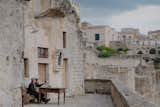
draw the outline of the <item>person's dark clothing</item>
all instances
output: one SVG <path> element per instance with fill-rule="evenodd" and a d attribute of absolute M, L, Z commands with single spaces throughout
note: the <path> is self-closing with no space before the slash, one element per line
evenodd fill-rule
<path fill-rule="evenodd" d="M 28 89 L 28 93 L 36 92 L 36 88 L 35 84 L 31 82 L 29 85 Z"/>
<path fill-rule="evenodd" d="M 36 90 L 36 84 L 33 84 L 32 81 L 29 85 L 28 89 L 28 93 L 31 95 L 32 95 L 37 99 L 39 99 L 39 94 L 41 94 L 41 100 L 44 101 L 46 100 L 45 95 L 42 93 L 38 93 Z"/>

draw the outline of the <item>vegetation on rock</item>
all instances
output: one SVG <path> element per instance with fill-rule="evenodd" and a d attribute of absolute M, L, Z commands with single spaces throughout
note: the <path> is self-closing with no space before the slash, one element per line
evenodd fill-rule
<path fill-rule="evenodd" d="M 104 46 L 98 46 L 97 48 L 98 52 L 99 50 L 98 57 L 103 58 L 107 58 L 115 55 L 122 54 L 127 54 L 128 50 L 129 49 L 117 49 L 117 50 L 107 47 L 103 45 Z"/>

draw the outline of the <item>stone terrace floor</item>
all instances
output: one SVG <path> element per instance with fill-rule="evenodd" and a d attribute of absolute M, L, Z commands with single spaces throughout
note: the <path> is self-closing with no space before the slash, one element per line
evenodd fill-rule
<path fill-rule="evenodd" d="M 112 103 L 111 97 L 106 95 L 90 94 L 88 94 L 84 96 L 81 96 L 73 98 L 68 98 L 66 99 L 66 103 L 64 104 L 57 105 L 57 104 L 52 102 L 52 100 L 50 103 L 45 105 L 46 104 L 32 104 L 24 106 L 25 107 L 114 107 Z"/>

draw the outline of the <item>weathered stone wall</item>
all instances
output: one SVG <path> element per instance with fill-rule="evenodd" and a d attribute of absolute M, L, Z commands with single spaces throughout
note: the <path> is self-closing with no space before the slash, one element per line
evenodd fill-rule
<path fill-rule="evenodd" d="M 156 75 L 155 75 L 156 73 L 152 64 L 146 65 L 142 64 L 144 65 L 138 65 L 140 66 L 136 67 L 135 72 L 135 89 L 138 94 L 142 95 L 142 96 L 150 101 L 155 102 L 156 98 L 155 100 L 156 87 L 158 86 L 156 83 Z"/>
<path fill-rule="evenodd" d="M 68 53 L 69 65 L 69 71 L 70 75 L 69 80 L 70 78 L 69 82 L 70 81 L 69 85 L 70 89 L 70 93 L 75 94 L 73 95 L 83 94 L 84 92 L 84 74 L 83 57 L 83 53 L 80 47 L 80 40 L 79 35 L 80 37 L 79 30 L 80 32 L 79 28 L 80 29 L 78 25 L 79 24 L 75 22 L 74 15 L 71 15 L 67 17 L 68 19 L 68 21 L 66 21 L 65 26 L 66 30 L 64 30 L 68 32 L 68 36 L 67 41 L 68 39 L 67 46 L 69 47 L 65 49 L 69 51 L 68 52 L 67 55 Z"/>
<path fill-rule="evenodd" d="M 139 58 L 133 57 L 120 57 L 120 56 L 108 58 L 98 58 L 94 52 L 87 50 L 85 50 L 85 79 L 110 79 L 117 78 L 125 84 L 132 90 L 135 91 L 135 76 L 134 78 L 135 72 L 135 68 L 140 62 L 139 63 Z"/>
<path fill-rule="evenodd" d="M 1 61 L 0 68 L 0 107 L 21 107 L 21 88 L 23 65 L 22 55 L 24 46 L 23 27 L 23 16 L 22 5 L 19 1 L 15 0 L 0 0 L 0 45 L 0 63 Z"/>
<path fill-rule="evenodd" d="M 85 93 L 91 93 L 106 94 L 112 94 L 110 93 L 111 91 L 111 82 L 108 80 L 94 79 L 89 79 L 87 80 L 86 78 L 84 86 L 85 90 Z"/>

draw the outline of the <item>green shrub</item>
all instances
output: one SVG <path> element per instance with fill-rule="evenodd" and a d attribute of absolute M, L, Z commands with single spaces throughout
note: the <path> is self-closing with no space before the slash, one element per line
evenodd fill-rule
<path fill-rule="evenodd" d="M 99 46 L 98 45 L 97 50 L 101 51 L 105 50 L 106 47 L 104 46 Z"/>
<path fill-rule="evenodd" d="M 98 46 L 97 49 L 99 52 L 98 57 L 105 58 L 115 55 L 120 54 L 127 54 L 128 50 L 129 49 L 123 49 L 121 48 L 117 50 L 107 47 L 103 45 L 102 46 Z"/>
<path fill-rule="evenodd" d="M 97 51 L 98 49 L 99 53 L 98 57 L 109 57 L 117 54 L 117 51 L 111 48 L 104 46 L 99 46 L 98 48 L 97 46 Z"/>

